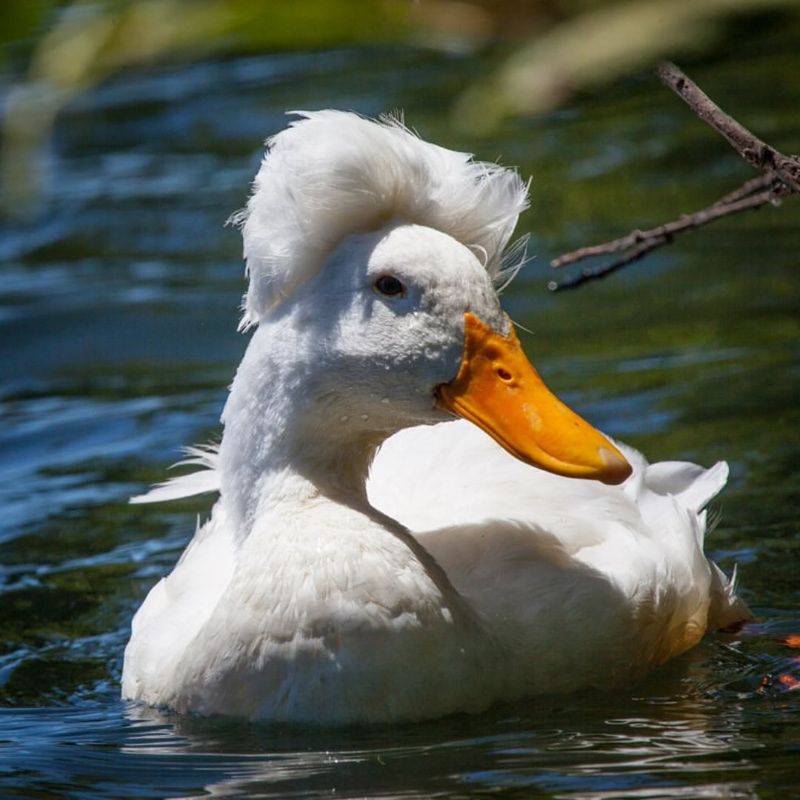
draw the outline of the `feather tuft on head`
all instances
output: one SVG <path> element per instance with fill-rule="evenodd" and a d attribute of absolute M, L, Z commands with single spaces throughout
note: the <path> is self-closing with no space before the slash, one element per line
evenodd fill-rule
<path fill-rule="evenodd" d="M 241 226 L 249 285 L 243 307 L 242 330 L 254 325 L 304 282 L 318 273 L 330 252 L 348 235 L 375 229 L 394 219 L 429 226 L 453 237 L 476 253 L 493 279 L 504 280 L 515 267 L 502 257 L 520 213 L 528 207 L 528 187 L 516 172 L 421 140 L 395 118 L 387 117 L 375 122 L 348 112 L 326 110 L 314 112 L 295 112 L 299 118 L 270 139 L 247 206 L 231 219 Z"/>

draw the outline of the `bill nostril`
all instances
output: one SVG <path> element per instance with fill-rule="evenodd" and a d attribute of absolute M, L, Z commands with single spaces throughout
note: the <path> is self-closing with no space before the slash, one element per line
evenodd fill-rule
<path fill-rule="evenodd" d="M 512 376 L 508 371 L 503 368 L 497 368 L 496 372 L 498 376 L 502 381 L 507 382 L 511 380 Z"/>

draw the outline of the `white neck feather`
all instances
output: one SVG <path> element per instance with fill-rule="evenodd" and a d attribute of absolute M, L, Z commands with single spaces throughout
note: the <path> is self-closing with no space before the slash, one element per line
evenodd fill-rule
<path fill-rule="evenodd" d="M 253 336 L 269 341 L 268 346 L 250 347 L 238 370 L 223 415 L 225 431 L 220 451 L 221 498 L 239 536 L 245 538 L 274 504 L 288 502 L 307 503 L 327 498 L 362 511 L 370 510 L 366 495 L 366 480 L 370 463 L 384 436 L 367 427 L 362 414 L 342 406 L 339 398 L 315 398 L 311 381 L 313 368 L 307 358 L 299 358 L 298 353 L 310 355 L 313 349 L 299 327 L 285 321 L 263 322 Z M 322 414 L 318 406 L 327 402 L 330 407 Z"/>

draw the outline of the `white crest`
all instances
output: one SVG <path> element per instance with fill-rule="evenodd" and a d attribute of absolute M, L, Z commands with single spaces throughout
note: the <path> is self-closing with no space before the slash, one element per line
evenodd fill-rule
<path fill-rule="evenodd" d="M 328 254 L 348 235 L 375 229 L 393 219 L 429 226 L 449 235 L 475 251 L 492 278 L 501 281 L 515 266 L 503 263 L 503 255 L 520 213 L 528 207 L 527 186 L 516 172 L 421 140 L 396 119 L 369 120 L 348 112 L 325 110 L 316 112 L 295 112 L 301 118 L 267 141 L 268 148 L 256 178 L 248 205 L 231 219 L 242 227 L 249 285 L 241 328 L 248 328 L 320 270 Z M 516 248 L 514 258 L 521 258 Z"/>

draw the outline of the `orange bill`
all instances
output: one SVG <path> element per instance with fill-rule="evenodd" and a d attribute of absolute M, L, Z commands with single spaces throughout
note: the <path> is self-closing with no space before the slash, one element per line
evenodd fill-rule
<path fill-rule="evenodd" d="M 550 392 L 526 356 L 512 325 L 507 337 L 497 333 L 470 312 L 465 313 L 465 345 L 459 371 L 454 380 L 436 387 L 437 406 L 479 426 L 509 452 L 526 463 L 563 476 L 594 479 L 610 484 L 622 483 L 633 471 L 624 456 L 606 437 L 573 412 Z"/>

